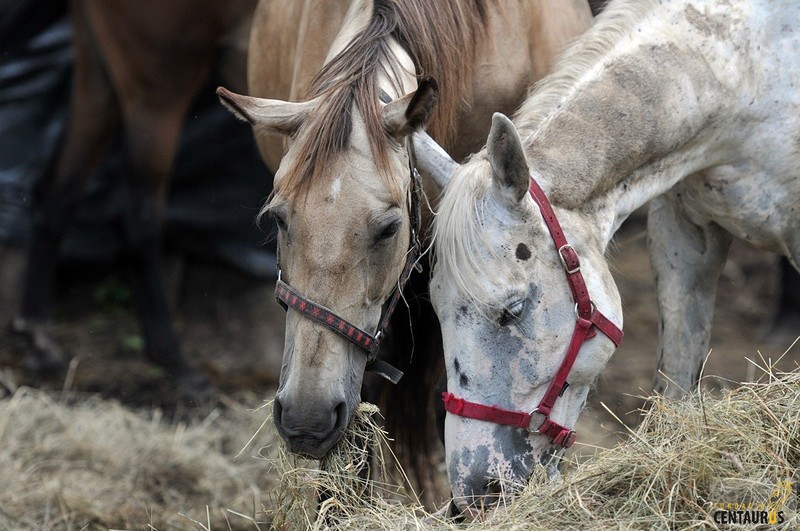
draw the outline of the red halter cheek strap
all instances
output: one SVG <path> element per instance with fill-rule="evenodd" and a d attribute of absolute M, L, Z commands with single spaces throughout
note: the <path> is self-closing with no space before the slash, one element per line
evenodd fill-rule
<path fill-rule="evenodd" d="M 568 386 L 567 378 L 582 346 L 585 341 L 595 336 L 598 330 L 608 337 L 618 348 L 624 336 L 623 331 L 595 308 L 590 298 L 581 270 L 578 255 L 567 240 L 552 208 L 544 192 L 532 177 L 529 192 L 535 202 L 538 206 L 553 240 L 566 275 L 575 304 L 576 324 L 567 351 L 555 376 L 551 381 L 544 396 L 537 407 L 529 413 L 505 409 L 494 405 L 490 406 L 465 400 L 447 392 L 442 394 L 446 411 L 453 414 L 468 418 L 518 427 L 533 433 L 547 435 L 554 444 L 567 448 L 573 444 L 576 438 L 576 432 L 551 420 L 549 416 L 557 398 L 562 395 Z M 541 415 L 544 420 L 536 427 L 532 426 L 536 415 Z"/>

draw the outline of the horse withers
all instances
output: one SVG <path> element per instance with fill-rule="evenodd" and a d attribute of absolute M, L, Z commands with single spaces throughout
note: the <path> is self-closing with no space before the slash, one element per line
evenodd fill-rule
<path fill-rule="evenodd" d="M 550 475 L 558 473 L 553 457 L 576 439 L 572 429 L 593 383 L 621 339 L 622 311 L 619 293 L 604 256 L 611 238 L 630 213 L 650 200 L 648 232 L 661 321 L 655 390 L 675 398 L 695 389 L 708 346 L 716 286 L 733 235 L 800 263 L 797 202 L 800 191 L 797 148 L 800 65 L 800 5 L 790 1 L 672 0 L 619 0 L 610 2 L 591 30 L 574 44 L 516 114 L 513 122 L 495 114 L 486 149 L 461 166 L 450 160 L 424 135 L 415 136 L 418 163 L 438 172 L 446 187 L 435 223 L 435 266 L 431 282 L 431 297 L 442 327 L 448 384 L 445 444 L 448 474 L 458 507 L 475 512 L 525 483 L 535 467 L 543 464 Z"/>
<path fill-rule="evenodd" d="M 514 109 L 525 96 L 528 86 L 547 72 L 557 51 L 592 22 L 588 5 L 583 1 L 516 3 L 492 1 L 355 0 L 351 2 L 320 1 L 300 3 L 262 1 L 255 15 L 250 51 L 250 98 L 219 89 L 220 98 L 235 114 L 252 124 L 268 165 L 283 155 L 275 175 L 274 195 L 264 210 L 277 219 L 281 274 L 289 296 L 284 357 L 274 414 L 275 423 L 291 451 L 321 458 L 340 437 L 361 397 L 363 373 L 373 354 L 308 314 L 303 308 L 331 314 L 332 321 L 373 335 L 380 325 L 415 247 L 412 217 L 416 194 L 405 144 L 411 132 L 424 126 L 459 159 L 480 146 L 488 129 L 483 124 L 494 109 Z M 421 447 L 412 457 L 425 457 L 430 392 L 438 379 L 432 367 L 441 362 L 437 322 L 425 299 L 427 276 L 413 274 L 403 296 L 410 308 L 395 311 L 390 328 L 380 336 L 380 356 L 407 371 L 385 410 L 388 427 L 400 444 Z M 271 133 L 289 139 L 285 154 L 280 142 L 267 138 Z M 288 29 L 288 33 L 271 31 L 274 26 Z"/>

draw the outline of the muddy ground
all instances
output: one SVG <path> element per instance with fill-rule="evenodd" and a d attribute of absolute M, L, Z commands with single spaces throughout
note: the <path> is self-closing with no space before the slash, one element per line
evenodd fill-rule
<path fill-rule="evenodd" d="M 271 283 L 232 270 L 223 265 L 172 258 L 170 264 L 176 319 L 186 355 L 201 366 L 224 395 L 271 398 L 277 381 L 283 337 L 283 312 L 273 300 Z M 137 408 L 163 407 L 171 392 L 162 371 L 145 361 L 130 294 L 118 273 L 111 269 L 82 266 L 63 269 L 56 311 L 56 334 L 76 357 L 68 381 L 43 382 L 41 385 L 100 394 Z M 625 308 L 625 341 L 602 374 L 578 429 L 582 442 L 606 446 L 614 443 L 624 430 L 600 404 L 604 403 L 628 424 L 636 423 L 635 411 L 643 402 L 637 397 L 648 392 L 656 365 L 655 351 L 658 318 L 646 243 L 644 221 L 639 217 L 625 225 L 617 237 L 613 261 Z M 759 352 L 774 359 L 792 343 L 791 334 L 776 335 L 768 332 L 775 316 L 780 288 L 778 258 L 736 241 L 720 283 L 712 340 L 712 351 L 706 366 L 707 384 L 714 388 L 727 387 L 759 373 L 745 358 L 758 360 Z M 4 331 L 0 336 L 0 390 L 7 392 L 27 382 L 20 363 L 23 345 Z M 21 253 L 16 249 L 0 249 L 0 264 L 3 281 L 0 296 L 0 310 L 4 324 L 12 311 L 21 277 Z M 783 359 L 781 367 L 793 368 L 800 359 L 800 349 L 794 349 Z"/>

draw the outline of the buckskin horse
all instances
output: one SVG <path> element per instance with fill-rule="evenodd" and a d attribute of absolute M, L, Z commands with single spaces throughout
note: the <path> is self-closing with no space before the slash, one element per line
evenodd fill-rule
<path fill-rule="evenodd" d="M 251 96 L 237 95 L 221 87 L 218 92 L 222 102 L 253 127 L 268 166 L 276 167 L 273 196 L 263 210 L 277 220 L 281 272 L 275 295 L 288 307 L 283 364 L 274 409 L 274 422 L 291 451 L 320 459 L 339 440 L 360 398 L 366 366 L 395 381 L 401 373 L 387 364 L 394 363 L 408 374 L 397 387 L 385 390 L 391 400 L 382 408 L 399 453 L 429 471 L 426 448 L 434 430 L 430 418 L 432 388 L 437 384 L 436 364 L 442 364 L 438 326 L 426 299 L 427 274 L 412 274 L 424 244 L 420 235 L 428 221 L 406 147 L 410 133 L 425 126 L 458 159 L 480 147 L 488 129 L 481 125 L 494 110 L 513 109 L 523 100 L 530 84 L 544 75 L 564 45 L 590 25 L 592 15 L 585 1 L 534 2 L 391 0 L 289 2 L 262 1 L 255 14 L 250 48 L 249 79 Z M 403 297 L 409 310 L 391 312 Z M 275 135 L 288 139 L 288 146 L 271 137 Z"/>
<path fill-rule="evenodd" d="M 442 329 L 447 375 L 445 442 L 449 480 L 459 509 L 474 512 L 527 481 L 536 465 L 544 465 L 550 475 L 558 473 L 552 456 L 575 441 L 574 426 L 589 389 L 622 338 L 622 303 L 604 254 L 613 235 L 633 210 L 650 200 L 648 234 L 661 322 L 655 390 L 676 398 L 695 388 L 708 346 L 716 287 L 733 236 L 788 257 L 796 267 L 800 260 L 797 200 L 800 195 L 799 164 L 800 55 L 800 5 L 790 1 L 678 0 L 619 0 L 610 2 L 591 29 L 574 44 L 516 114 L 513 123 L 501 114 L 495 115 L 486 148 L 462 166 L 453 162 L 425 135 L 414 136 L 418 166 L 433 171 L 438 182 L 447 182 L 435 223 L 435 261 L 430 293 Z"/>
<path fill-rule="evenodd" d="M 148 357 L 166 369 L 179 388 L 193 397 L 205 395 L 206 378 L 184 358 L 170 319 L 160 259 L 160 221 L 165 205 L 170 174 L 185 116 L 198 91 L 205 83 L 224 39 L 246 27 L 255 6 L 255 0 L 200 1 L 186 0 L 163 2 L 151 0 L 137 1 L 98 2 L 75 0 L 69 5 L 73 30 L 74 62 L 69 121 L 63 143 L 38 191 L 34 209 L 34 228 L 28 254 L 28 263 L 21 312 L 12 322 L 12 330 L 27 337 L 31 345 L 25 366 L 36 373 L 62 370 L 67 360 L 64 351 L 50 332 L 51 310 L 59 245 L 89 176 L 121 126 L 128 165 L 126 211 L 122 213 L 118 226 L 125 242 Z"/>

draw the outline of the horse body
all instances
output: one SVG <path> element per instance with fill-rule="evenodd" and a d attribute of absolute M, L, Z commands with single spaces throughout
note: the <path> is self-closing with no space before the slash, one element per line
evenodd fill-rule
<path fill-rule="evenodd" d="M 88 2 L 77 0 L 70 4 L 75 56 L 69 119 L 64 141 L 38 194 L 21 316 L 14 320 L 13 329 L 30 337 L 35 351 L 26 362 L 30 368 L 42 371 L 64 367 L 64 353 L 49 333 L 50 312 L 59 244 L 90 174 L 119 129 L 122 128 L 128 162 L 126 213 L 122 212 L 118 227 L 125 240 L 148 356 L 169 370 L 174 378 L 185 379 L 189 393 L 204 380 L 184 359 L 170 320 L 160 262 L 160 222 L 168 189 L 168 179 L 186 112 L 208 75 L 224 39 L 248 21 L 254 5 L 252 0 L 231 0 L 227 2 Z"/>
<path fill-rule="evenodd" d="M 285 151 L 275 175 L 275 195 L 265 209 L 278 219 L 282 275 L 295 289 L 368 331 L 374 330 L 406 260 L 410 241 L 409 199 L 411 180 L 405 143 L 410 133 L 424 125 L 460 158 L 481 143 L 487 129 L 474 123 L 495 109 L 513 108 L 524 98 L 528 85 L 548 68 L 555 52 L 589 25 L 591 18 L 586 2 L 540 2 L 528 4 L 493 2 L 355 1 L 351 3 L 307 2 L 280 16 L 301 18 L 296 33 L 280 38 L 285 47 L 276 53 L 271 34 L 254 29 L 250 65 L 251 92 L 259 97 L 244 97 L 220 89 L 221 100 L 236 114 L 252 124 L 268 164 Z M 285 353 L 275 411 L 276 424 L 292 451 L 320 457 L 336 442 L 359 400 L 366 355 L 337 335 L 291 310 L 287 315 Z M 416 295 L 407 297 L 415 321 L 412 338 L 407 332 L 409 317 L 398 311 L 390 334 L 382 342 L 382 356 L 402 352 L 406 368 L 410 351 L 416 343 L 415 366 L 392 394 L 394 404 L 385 412 L 389 426 L 403 426 L 392 434 L 416 444 L 426 440 L 427 395 L 420 389 L 430 389 L 435 375 L 425 364 L 434 363 L 439 351 L 435 318 Z M 268 65 L 279 65 L 289 83 L 267 78 L 262 70 Z M 282 3 L 262 1 L 256 16 L 280 11 Z M 289 139 L 285 146 L 266 136 L 275 132 Z M 404 395 L 423 406 L 402 407 Z M 429 337 L 423 337 L 419 321 L 431 328 Z M 341 30 L 335 34 L 327 29 L 341 20 Z M 417 276 L 410 283 L 425 283 L 425 278 Z M 321 36 L 309 45 L 307 35 Z M 303 98 L 297 104 L 281 100 Z M 320 5 L 330 9 L 321 17 Z M 430 76 L 437 82 L 419 81 Z"/>
<path fill-rule="evenodd" d="M 493 112 L 513 112 L 522 100 L 530 86 L 550 71 L 557 55 L 573 39 L 592 23 L 591 14 L 583 0 L 556 1 L 550 0 L 513 5 L 481 0 L 472 3 L 485 6 L 487 17 L 486 32 L 491 42 L 476 50 L 477 56 L 470 63 L 468 88 L 460 93 L 461 101 L 446 103 L 459 108 L 455 127 L 459 134 L 437 135 L 438 139 L 458 161 L 478 150 L 483 144 L 488 129 L 485 124 Z M 309 97 L 308 91 L 316 74 L 361 28 L 372 11 L 372 0 L 306 0 L 289 4 L 272 0 L 260 0 L 254 16 L 251 35 L 248 75 L 250 96 L 293 101 L 299 101 Z M 287 147 L 285 139 L 261 135 L 257 139 L 267 166 L 277 170 Z M 281 28 L 280 32 L 273 31 L 276 26 Z"/>
<path fill-rule="evenodd" d="M 436 224 L 436 262 L 430 292 L 442 326 L 449 391 L 471 401 L 524 412 L 535 410 L 563 357 L 575 322 L 574 305 L 561 261 L 539 211 L 527 192 L 531 177 L 546 191 L 569 242 L 580 256 L 581 270 L 595 308 L 621 327 L 621 302 L 604 254 L 615 231 L 631 212 L 650 200 L 649 235 L 661 320 L 657 390 L 676 397 L 692 389 L 698 380 L 700 364 L 707 350 L 716 285 L 732 235 L 800 261 L 795 203 L 800 191 L 797 168 L 798 106 L 800 6 L 790 2 L 708 0 L 612 1 L 590 31 L 580 38 L 516 114 L 514 123 L 496 115 L 486 150 L 463 165 L 432 163 L 443 175 L 455 169 L 441 202 Z M 498 492 L 498 482 L 524 482 L 538 462 L 556 470 L 549 458 L 560 449 L 543 435 L 450 414 L 446 422 L 446 452 L 451 485 L 463 508 Z M 591 385 L 616 346 L 599 333 L 584 344 L 551 416 L 556 422 L 573 427 Z M 428 139 L 414 138 L 419 151 L 431 153 Z"/>

